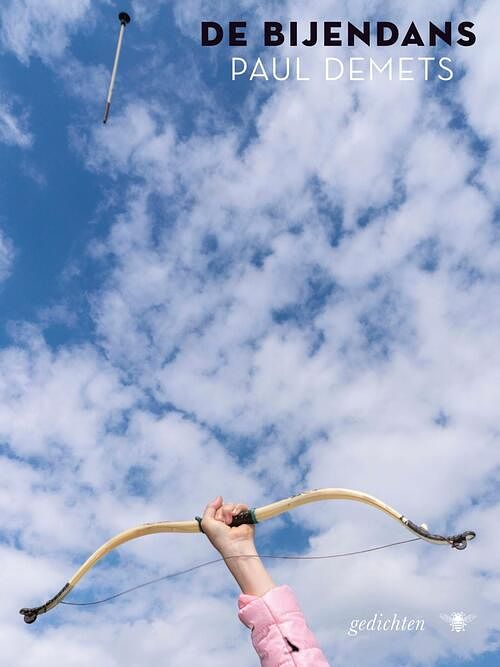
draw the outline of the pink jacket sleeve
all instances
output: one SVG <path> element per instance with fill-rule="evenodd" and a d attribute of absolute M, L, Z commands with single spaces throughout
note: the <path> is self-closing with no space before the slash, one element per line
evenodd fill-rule
<path fill-rule="evenodd" d="M 239 614 L 240 619 L 252 632 L 252 642 L 261 660 L 262 667 L 328 667 L 329 664 L 317 644 L 314 636 L 307 626 L 305 619 L 293 592 L 289 586 L 284 585 L 272 589 L 261 597 L 241 593 L 238 600 Z"/>

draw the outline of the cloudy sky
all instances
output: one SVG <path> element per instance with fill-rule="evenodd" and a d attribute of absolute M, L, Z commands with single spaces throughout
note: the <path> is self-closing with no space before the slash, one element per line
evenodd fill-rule
<path fill-rule="evenodd" d="M 237 588 L 220 565 L 149 587 L 110 603 L 87 608 L 60 606 L 29 627 L 16 612 L 52 597 L 92 551 L 120 530 L 148 521 L 190 519 L 216 494 L 257 506 L 309 488 L 337 486 L 369 491 L 437 533 L 476 528 L 479 537 L 464 553 L 417 543 L 356 557 L 319 561 L 271 561 L 272 576 L 295 589 L 311 626 L 332 664 L 410 667 L 420 665 L 485 667 L 498 664 L 500 653 L 500 542 L 498 536 L 500 269 L 500 90 L 497 77 L 499 8 L 496 0 L 421 0 L 320 0 L 277 2 L 209 0 L 46 0 L 3 0 L 0 9 L 0 313 L 0 555 L 2 590 L 0 637 L 5 665 L 251 666 L 257 664 L 247 631 L 236 618 Z M 439 50 L 453 59 L 454 81 L 323 81 L 230 81 L 230 56 L 269 57 L 254 39 L 248 49 L 202 48 L 199 43 L 200 20 L 246 19 L 255 31 L 263 20 L 391 20 L 400 24 L 473 20 L 478 40 L 474 47 Z M 307 507 L 258 527 L 259 549 L 268 554 L 330 555 L 408 538 L 394 522 L 370 508 L 341 502 Z M 134 541 L 95 567 L 72 594 L 72 601 L 89 601 L 215 557 L 201 535 L 161 535 Z M 346 635 L 352 618 L 371 618 L 376 613 L 425 619 L 424 633 Z M 117 10 L 131 12 L 109 125 L 100 123 L 118 29 Z M 430 55 L 429 49 L 335 49 L 338 58 Z M 319 48 L 273 52 L 303 58 L 303 67 L 314 72 L 332 51 Z M 477 616 L 464 633 L 452 633 L 439 615 L 456 611 Z"/>

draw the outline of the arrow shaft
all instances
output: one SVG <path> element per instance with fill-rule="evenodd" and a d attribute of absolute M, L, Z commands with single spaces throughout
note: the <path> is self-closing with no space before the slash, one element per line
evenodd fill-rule
<path fill-rule="evenodd" d="M 121 23 L 118 39 L 114 62 L 107 96 L 104 116 L 103 123 L 106 123 L 108 119 L 110 110 L 113 92 L 120 58 L 125 28 L 125 23 Z"/>

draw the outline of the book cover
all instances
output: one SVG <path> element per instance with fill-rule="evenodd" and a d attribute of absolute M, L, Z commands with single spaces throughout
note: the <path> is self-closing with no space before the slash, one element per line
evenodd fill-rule
<path fill-rule="evenodd" d="M 3 596 L 1 665 L 241 666 L 333 665 L 340 667 L 491 667 L 500 661 L 498 438 L 499 431 L 500 97 L 498 82 L 498 3 L 493 0 L 404 2 L 400 0 L 227 1 L 189 0 L 3 0 L 0 7 L 0 146 L 2 177 L 0 192 L 0 556 Z"/>

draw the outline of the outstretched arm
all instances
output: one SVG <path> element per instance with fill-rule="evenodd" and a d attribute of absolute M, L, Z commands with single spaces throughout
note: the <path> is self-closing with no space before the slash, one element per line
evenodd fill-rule
<path fill-rule="evenodd" d="M 328 667 L 328 662 L 318 646 L 314 636 L 307 626 L 305 619 L 291 588 L 287 586 L 277 586 L 269 575 L 257 553 L 254 540 L 254 525 L 243 525 L 231 528 L 230 525 L 234 516 L 240 512 L 249 509 L 244 504 L 225 504 L 219 495 L 215 500 L 207 505 L 202 520 L 202 528 L 213 545 L 221 554 L 242 591 L 238 601 L 240 619 L 252 632 L 252 642 L 261 660 L 261 667 Z"/>
<path fill-rule="evenodd" d="M 254 540 L 255 529 L 253 525 L 243 525 L 233 528 L 229 527 L 233 518 L 240 512 L 249 509 L 245 504 L 223 504 L 223 500 L 219 495 L 215 500 L 207 505 L 202 520 L 203 530 L 212 544 L 221 554 L 225 561 L 227 566 L 239 585 L 242 593 L 257 596 L 262 596 L 276 586 L 258 555 Z"/>

